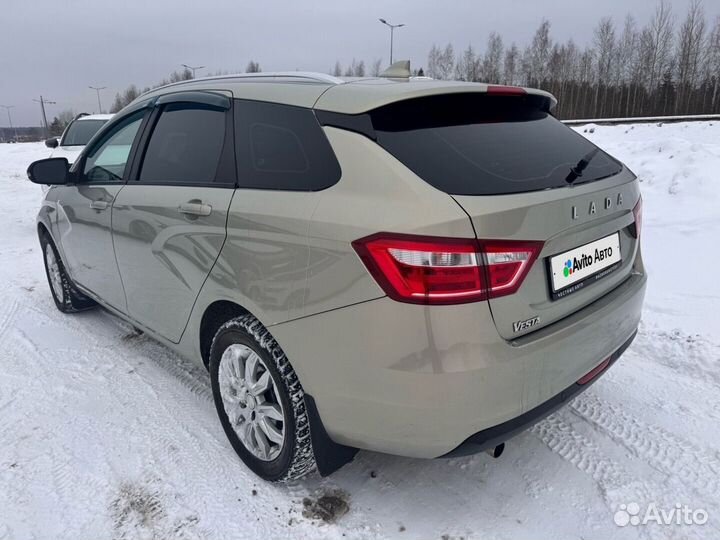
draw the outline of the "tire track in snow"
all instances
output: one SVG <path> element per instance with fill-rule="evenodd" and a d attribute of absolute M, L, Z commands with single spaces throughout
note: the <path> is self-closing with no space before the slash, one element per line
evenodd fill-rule
<path fill-rule="evenodd" d="M 636 502 L 642 505 L 653 502 L 660 508 L 672 508 L 678 500 L 678 491 L 669 493 L 662 483 L 650 479 L 636 468 L 626 467 L 608 455 L 597 443 L 575 430 L 570 423 L 562 418 L 562 412 L 552 414 L 529 430 L 534 434 L 554 452 L 593 479 L 607 506 L 607 521 L 603 521 L 603 527 L 612 526 L 612 516 L 621 504 Z M 644 538 L 674 538 L 677 531 L 672 527 L 649 527 L 636 529 L 637 534 Z"/>
<path fill-rule="evenodd" d="M 647 461 L 650 465 L 672 477 L 680 479 L 708 495 L 713 495 L 720 491 L 720 453 L 703 448 L 658 426 L 647 424 L 619 408 L 600 400 L 594 395 L 586 393 L 575 399 L 570 406 L 571 411 L 611 438 L 615 442 L 626 448 L 635 456 Z"/>
<path fill-rule="evenodd" d="M 597 444 L 577 431 L 556 412 L 531 428 L 531 432 L 537 436 L 552 451 L 592 478 L 597 484 L 607 502 L 619 504 L 626 501 L 647 499 L 653 491 L 642 481 L 632 482 L 630 474 L 618 463 L 601 451 Z M 618 499 L 617 495 L 622 495 L 626 492 L 632 492 L 625 496 Z"/>
<path fill-rule="evenodd" d="M 19 305 L 17 301 L 12 299 L 7 303 L 3 303 L 0 309 L 0 347 L 3 347 L 5 336 L 11 327 L 11 323 L 18 311 Z"/>
<path fill-rule="evenodd" d="M 259 515 L 280 504 L 276 497 L 277 488 L 260 489 L 264 485 L 245 467 L 228 442 L 216 417 L 208 376 L 202 368 L 184 359 L 147 337 L 140 335 L 118 347 L 102 348 L 107 360 L 128 375 L 128 369 L 132 370 L 132 386 L 113 387 L 111 393 L 130 393 L 134 400 L 147 402 L 149 398 L 154 404 L 152 417 L 139 428 L 155 427 L 151 439 L 154 443 L 147 446 L 143 462 L 153 464 L 152 468 L 145 470 L 145 474 L 165 475 L 170 476 L 177 470 L 185 470 L 188 476 L 194 479 L 193 491 L 197 499 L 207 502 L 217 498 L 218 487 L 212 480 L 221 477 L 235 483 L 241 496 L 219 501 L 218 505 L 228 513 L 237 513 L 241 499 L 245 507 L 240 513 L 249 517 Z M 272 524 L 254 522 L 253 526 L 259 536 L 272 535 Z M 173 507 L 178 508 L 177 495 L 167 493 L 162 500 L 167 505 L 174 496 Z M 224 531 L 216 531 L 214 537 L 219 539 L 233 537 Z M 258 495 L 248 497 L 253 488 L 257 488 Z M 282 515 L 288 515 L 290 508 L 285 508 Z M 197 526 L 207 524 L 203 519 Z"/>

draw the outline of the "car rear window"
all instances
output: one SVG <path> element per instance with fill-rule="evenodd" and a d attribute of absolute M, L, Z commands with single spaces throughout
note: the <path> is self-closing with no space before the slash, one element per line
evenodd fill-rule
<path fill-rule="evenodd" d="M 622 165 L 599 149 L 586 139 L 560 122 L 542 108 L 541 102 L 533 96 L 492 96 L 474 93 L 436 96 L 411 99 L 379 108 L 370 113 L 377 142 L 421 178 L 442 191 L 458 195 L 489 195 L 527 192 L 566 186 L 568 177 L 575 176 L 574 184 L 590 182 L 616 174 L 621 171 Z"/>

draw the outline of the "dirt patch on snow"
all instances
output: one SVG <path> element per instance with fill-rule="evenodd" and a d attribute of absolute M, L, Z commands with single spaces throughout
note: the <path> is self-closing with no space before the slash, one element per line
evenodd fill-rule
<path fill-rule="evenodd" d="M 304 518 L 321 520 L 326 523 L 333 523 L 348 512 L 350 508 L 348 500 L 349 498 L 348 494 L 339 490 L 324 493 L 317 497 L 305 497 L 303 500 L 303 513 Z"/>

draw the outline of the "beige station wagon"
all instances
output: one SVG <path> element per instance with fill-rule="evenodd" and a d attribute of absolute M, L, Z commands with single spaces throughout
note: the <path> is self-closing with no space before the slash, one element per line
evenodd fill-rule
<path fill-rule="evenodd" d="M 412 79 L 395 70 L 392 78 L 345 79 L 300 72 L 231 76 L 185 81 L 148 92 L 113 117 L 92 139 L 71 168 L 63 157 L 34 162 L 27 171 L 32 182 L 51 185 L 44 198 L 37 225 L 52 296 L 61 312 L 74 312 L 100 305 L 184 356 L 208 367 L 219 419 L 234 449 L 249 468 L 268 481 L 297 478 L 317 468 L 325 476 L 364 449 L 420 458 L 454 456 L 485 450 L 499 456 L 506 440 L 549 414 L 599 377 L 631 343 L 639 323 L 646 283 L 640 248 L 641 201 L 637 178 L 629 169 L 551 116 L 556 98 L 539 90 L 483 84 Z"/>

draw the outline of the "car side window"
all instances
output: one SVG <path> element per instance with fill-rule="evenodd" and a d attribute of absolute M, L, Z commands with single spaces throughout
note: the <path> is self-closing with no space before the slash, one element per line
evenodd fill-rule
<path fill-rule="evenodd" d="M 146 111 L 138 111 L 115 125 L 86 156 L 81 179 L 83 183 L 107 183 L 122 182 L 125 170 L 133 143 L 137 134 Z"/>
<path fill-rule="evenodd" d="M 200 103 L 170 103 L 163 107 L 147 144 L 139 174 L 140 183 L 159 184 L 212 184 L 216 182 L 234 181 L 234 173 L 230 179 L 223 174 L 221 165 L 226 135 L 226 111 L 212 106 Z"/>
<path fill-rule="evenodd" d="M 322 128 L 311 109 L 301 107 L 245 100 L 235 100 L 235 133 L 238 164 L 238 186 L 248 188 L 305 191 L 316 191 L 332 186 L 339 180 L 341 173 L 340 167 Z"/>

